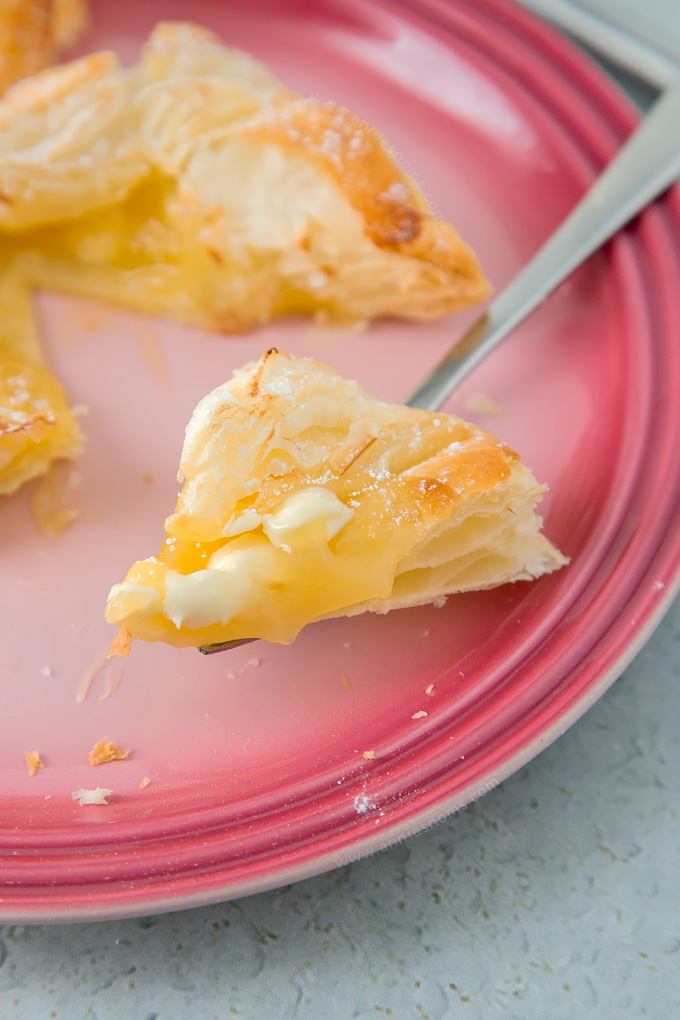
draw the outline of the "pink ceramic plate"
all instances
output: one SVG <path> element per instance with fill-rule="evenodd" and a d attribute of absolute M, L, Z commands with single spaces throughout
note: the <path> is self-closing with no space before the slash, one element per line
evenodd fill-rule
<path fill-rule="evenodd" d="M 206 335 L 99 306 L 43 294 L 37 300 L 42 336 L 73 401 L 89 406 L 87 451 L 69 485 L 82 517 L 59 539 L 36 533 L 26 492 L 0 503 L 2 656 L 0 663 L 0 920 L 32 922 L 124 916 L 213 902 L 310 876 L 410 835 L 497 784 L 563 731 L 605 690 L 647 638 L 678 586 L 680 402 L 680 201 L 666 197 L 579 272 L 468 381 L 451 405 L 507 440 L 552 488 L 545 505 L 546 531 L 573 559 L 569 568 L 546 580 L 453 599 L 441 610 L 430 608 L 314 625 L 290 648 L 257 644 L 206 660 L 194 652 L 137 644 L 122 673 L 99 672 L 82 704 L 75 696 L 113 636 L 101 617 L 107 591 L 132 561 L 155 550 L 177 491 L 174 479 L 185 422 L 199 397 L 271 344 L 326 360 L 385 399 L 403 400 L 463 327 L 463 319 L 430 325 L 384 324 L 366 333 L 342 336 L 295 322 L 239 338 Z M 600 72 L 563 40 L 506 0 L 250 3 L 245 14 L 218 0 L 102 3 L 83 49 L 110 45 L 132 60 L 156 19 L 192 17 L 264 59 L 297 90 L 341 102 L 387 134 L 402 166 L 414 168 L 440 215 L 451 219 L 475 247 L 499 289 L 553 229 L 634 125 L 632 109 Z M 87 752 L 104 735 L 133 751 L 128 760 L 91 768 Z M 98 786 L 114 790 L 108 806 L 80 807 L 71 791 Z M 39 749 L 46 766 L 29 778 L 23 752 Z M 502 413 L 465 410 L 481 394 L 494 399 Z"/>

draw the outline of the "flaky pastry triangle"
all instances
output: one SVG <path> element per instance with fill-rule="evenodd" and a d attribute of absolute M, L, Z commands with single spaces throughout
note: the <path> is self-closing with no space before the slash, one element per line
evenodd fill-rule
<path fill-rule="evenodd" d="M 475 256 L 451 226 L 435 218 L 417 184 L 400 169 L 378 132 L 340 107 L 289 92 L 257 59 L 221 45 L 211 33 L 194 25 L 162 23 L 153 32 L 136 67 L 122 68 L 113 52 L 102 52 L 41 73 L 15 86 L 0 103 L 0 233 L 17 248 L 30 253 L 31 278 L 43 287 L 88 295 L 206 327 L 235 331 L 286 314 L 310 314 L 333 319 L 362 321 L 385 315 L 424 319 L 441 316 L 485 298 L 489 288 Z"/>
<path fill-rule="evenodd" d="M 534 578 L 559 568 L 567 561 L 540 531 L 542 522 L 533 509 L 545 490 L 511 449 L 481 429 L 453 415 L 417 410 L 376 400 L 334 370 L 314 360 L 289 356 L 272 349 L 200 401 L 188 426 L 179 471 L 184 484 L 159 554 L 135 564 L 107 598 L 106 619 L 140 638 L 180 646 L 199 646 L 252 637 L 288 644 L 312 620 L 371 611 L 378 612 L 437 601 L 448 594 Z"/>

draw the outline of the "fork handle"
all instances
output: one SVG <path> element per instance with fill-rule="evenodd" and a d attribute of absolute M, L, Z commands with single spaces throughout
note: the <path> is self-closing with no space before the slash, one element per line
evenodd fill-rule
<path fill-rule="evenodd" d="M 495 347 L 591 254 L 680 177 L 680 75 L 660 97 L 636 130 L 567 218 L 556 231 L 455 344 L 407 402 L 409 406 L 435 411 L 481 360 Z"/>

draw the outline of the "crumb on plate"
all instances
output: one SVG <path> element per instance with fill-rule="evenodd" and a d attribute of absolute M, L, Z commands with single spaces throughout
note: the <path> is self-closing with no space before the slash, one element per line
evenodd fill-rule
<path fill-rule="evenodd" d="M 128 657 L 130 653 L 131 643 L 132 638 L 130 632 L 124 626 L 120 626 L 118 631 L 111 645 L 107 654 L 107 659 L 119 654 L 124 657 Z"/>
<path fill-rule="evenodd" d="M 25 754 L 26 763 L 29 776 L 33 776 L 38 768 L 43 768 L 44 764 L 38 751 L 26 751 Z"/>
<path fill-rule="evenodd" d="M 130 753 L 130 749 L 120 749 L 108 738 L 103 738 L 89 753 L 88 760 L 91 765 L 97 765 L 116 760 L 122 760 L 127 758 Z"/>
<path fill-rule="evenodd" d="M 92 805 L 104 805 L 108 803 L 107 798 L 113 794 L 113 790 L 105 788 L 98 788 L 91 790 L 82 788 L 72 792 L 72 799 L 77 800 L 81 806 Z"/>
<path fill-rule="evenodd" d="M 411 718 L 414 719 L 418 719 L 426 717 L 428 714 L 425 710 L 420 710 L 413 714 Z"/>
<path fill-rule="evenodd" d="M 341 678 L 342 683 L 345 688 L 345 689 L 350 690 L 352 689 L 351 684 L 346 676 L 343 675 Z"/>
<path fill-rule="evenodd" d="M 149 777 L 147 776 L 146 776 L 141 780 L 139 785 L 141 789 L 143 789 L 147 786 L 148 786 L 151 781 Z"/>
<path fill-rule="evenodd" d="M 368 760 L 372 760 L 376 759 L 376 754 L 374 750 L 368 750 L 363 752 L 363 757 Z"/>

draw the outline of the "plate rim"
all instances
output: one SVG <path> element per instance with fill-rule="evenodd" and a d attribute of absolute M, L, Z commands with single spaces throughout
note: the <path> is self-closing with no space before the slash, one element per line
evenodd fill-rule
<path fill-rule="evenodd" d="M 300 862 L 272 869 L 271 858 L 263 872 L 233 882 L 232 877 L 239 867 L 221 867 L 203 874 L 224 874 L 225 882 L 212 882 L 197 890 L 196 875 L 188 873 L 144 883 L 143 889 L 119 888 L 84 888 L 74 905 L 59 901 L 42 891 L 19 906 L 20 897 L 0 895 L 0 922 L 55 923 L 120 918 L 194 907 L 269 889 L 318 874 L 342 863 L 339 850 L 299 853 Z M 672 572 L 654 598 L 648 595 L 637 628 L 582 696 L 538 736 L 486 775 L 492 787 L 514 773 L 569 727 L 608 689 L 653 633 L 680 588 L 680 548 L 669 549 L 668 539 L 663 547 Z M 617 114 L 619 129 L 630 129 L 636 121 L 631 103 L 593 62 L 567 40 L 529 12 L 506 0 L 486 0 L 473 5 L 467 0 L 455 0 L 455 10 L 470 9 L 479 20 L 498 12 L 530 37 L 544 39 L 549 53 L 564 55 L 565 65 L 579 78 L 582 88 L 594 81 L 598 98 Z M 403 821 L 385 822 L 374 836 L 350 839 L 347 859 L 362 857 L 407 838 L 476 799 L 472 794 L 481 787 L 474 776 L 458 793 L 440 798 L 436 806 L 413 809 Z M 423 16 L 425 11 L 435 11 L 439 23 L 444 15 L 453 22 L 456 14 L 439 0 L 416 0 L 411 4 L 396 0 L 367 0 L 363 7 L 375 7 Z M 680 224 L 680 204 L 677 191 L 664 200 Z M 657 229 L 665 229 L 658 208 L 643 215 L 642 221 L 658 220 Z M 193 892 L 178 888 L 181 883 L 194 880 Z M 162 884 L 169 887 L 171 893 L 152 895 Z M 74 888 L 66 888 L 64 895 L 73 899 Z M 82 853 L 75 853 L 74 858 L 81 861 Z M 615 147 L 609 142 L 609 153 Z"/>

